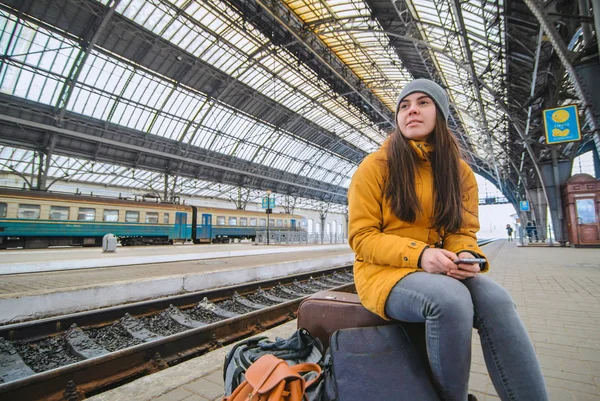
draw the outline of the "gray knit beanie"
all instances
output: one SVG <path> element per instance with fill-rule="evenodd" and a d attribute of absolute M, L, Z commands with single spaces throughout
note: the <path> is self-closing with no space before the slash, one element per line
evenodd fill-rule
<path fill-rule="evenodd" d="M 398 99 L 396 107 L 396 114 L 402 100 L 409 95 L 417 92 L 424 93 L 430 96 L 444 116 L 447 122 L 450 113 L 449 106 L 449 99 L 444 89 L 432 80 L 420 78 L 411 82 L 403 88 Z"/>

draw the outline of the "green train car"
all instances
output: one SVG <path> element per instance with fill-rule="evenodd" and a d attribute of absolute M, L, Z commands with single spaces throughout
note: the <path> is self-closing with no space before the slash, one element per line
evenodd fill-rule
<path fill-rule="evenodd" d="M 197 243 L 226 243 L 236 239 L 254 239 L 258 230 L 266 230 L 266 214 L 261 212 L 195 206 L 189 205 L 118 199 L 81 195 L 9 189 L 0 189 L 0 249 L 19 247 L 28 249 L 55 246 L 100 246 L 104 235 L 108 233 L 116 234 L 122 245 L 154 245 L 190 241 Z M 306 221 L 302 216 L 289 214 L 277 213 L 269 215 L 270 228 L 274 230 L 306 230 Z"/>

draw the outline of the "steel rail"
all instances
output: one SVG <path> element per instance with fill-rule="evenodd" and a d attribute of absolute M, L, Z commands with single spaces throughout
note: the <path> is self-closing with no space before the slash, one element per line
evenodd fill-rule
<path fill-rule="evenodd" d="M 174 365 L 242 338 L 294 319 L 300 302 L 310 295 L 305 295 L 289 301 L 245 314 L 174 334 L 155 341 L 148 342 L 107 354 L 46 371 L 0 385 L 0 400 L 46 400 L 51 401 L 68 399 L 74 395 L 89 396 Z M 215 300 L 229 298 L 234 292 L 245 293 L 258 289 L 271 287 L 285 280 L 277 279 L 193 294 L 179 296 L 69 315 L 33 322 L 16 324 L 0 327 L 0 336 L 10 340 L 34 340 L 64 332 L 74 323 L 81 327 L 99 327 L 118 320 L 126 313 L 137 316 L 151 314 L 167 308 L 171 304 L 178 306 L 192 306 L 205 297 Z M 345 270 L 347 266 L 299 275 L 291 276 L 284 281 L 301 280 L 335 270 Z M 350 283 L 331 288 L 338 291 L 351 291 L 354 284 Z"/>

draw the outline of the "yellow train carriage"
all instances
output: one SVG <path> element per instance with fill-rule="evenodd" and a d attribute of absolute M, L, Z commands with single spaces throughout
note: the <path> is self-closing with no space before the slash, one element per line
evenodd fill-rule
<path fill-rule="evenodd" d="M 123 244 L 166 244 L 178 239 L 191 239 L 191 214 L 191 208 L 181 205 L 155 203 L 77 195 L 6 189 L 0 189 L 0 248 L 14 247 L 37 248 L 60 245 L 100 245 L 102 237 L 109 232 L 118 236 Z"/>

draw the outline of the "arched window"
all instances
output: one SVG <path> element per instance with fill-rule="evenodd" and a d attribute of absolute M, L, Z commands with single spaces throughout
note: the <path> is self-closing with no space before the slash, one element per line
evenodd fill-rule
<path fill-rule="evenodd" d="M 314 223 L 313 219 L 308 219 L 308 225 L 307 232 L 312 234 L 314 226 L 313 228 Z"/>
<path fill-rule="evenodd" d="M 343 234 L 342 224 L 340 223 L 338 223 L 338 234 Z"/>
<path fill-rule="evenodd" d="M 329 234 L 331 231 L 331 225 L 330 223 L 326 223 L 326 225 L 325 234 Z"/>
<path fill-rule="evenodd" d="M 315 225 L 315 231 L 313 232 L 317 233 L 320 233 L 321 229 L 321 224 L 317 222 Z"/>
<path fill-rule="evenodd" d="M 337 224 L 334 220 L 331 224 L 331 234 L 334 234 L 335 235 L 337 231 Z"/>

